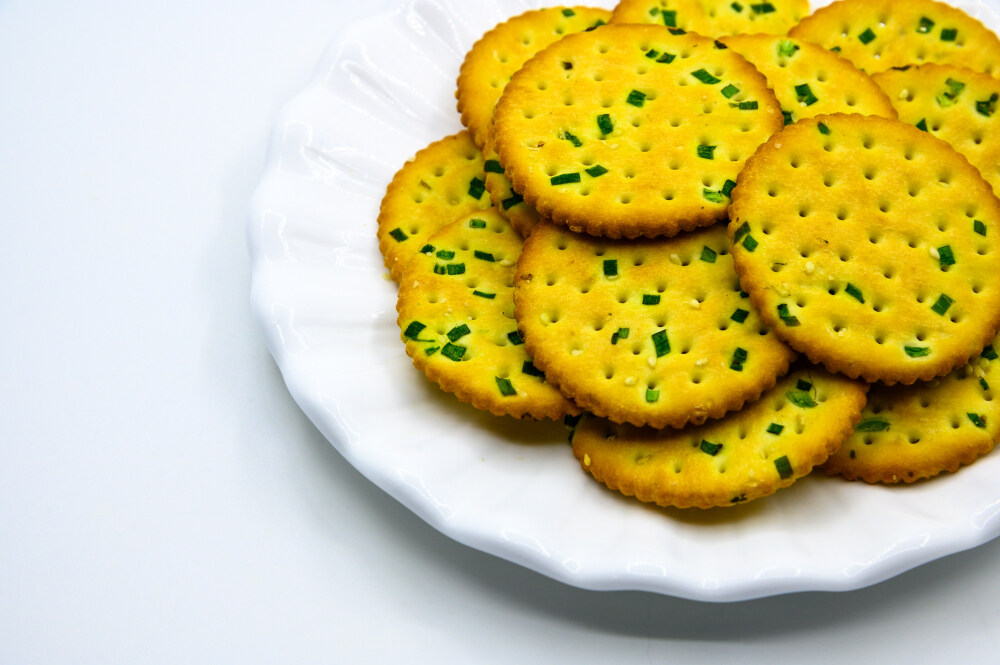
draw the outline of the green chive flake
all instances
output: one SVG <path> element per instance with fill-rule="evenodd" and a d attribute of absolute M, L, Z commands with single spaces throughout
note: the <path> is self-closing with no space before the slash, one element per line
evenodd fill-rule
<path fill-rule="evenodd" d="M 812 390 L 813 386 L 814 385 L 810 382 L 802 379 L 798 379 L 796 383 L 796 389 L 807 392 Z"/>
<path fill-rule="evenodd" d="M 811 105 L 819 101 L 812 91 L 809 85 L 806 83 L 804 84 L 796 85 L 794 88 L 798 102 L 807 106 Z"/>
<path fill-rule="evenodd" d="M 738 323 L 744 323 L 749 313 L 748 311 L 738 307 L 730 317 L 730 319 Z"/>
<path fill-rule="evenodd" d="M 743 101 L 736 104 L 731 103 L 730 106 L 737 108 L 740 110 L 758 110 L 758 102 L 754 100 L 751 101 Z"/>
<path fill-rule="evenodd" d="M 812 408 L 817 406 L 817 402 L 815 402 L 808 392 L 800 390 L 793 390 L 786 393 L 788 400 L 797 406 L 803 408 Z"/>
<path fill-rule="evenodd" d="M 670 33 L 674 35 L 681 35 L 686 34 L 686 30 L 679 28 L 673 28 L 669 27 L 667 28 Z"/>
<path fill-rule="evenodd" d="M 703 249 L 701 254 L 700 259 L 701 260 L 708 263 L 715 263 L 717 257 L 717 253 L 713 250 L 707 246 L 703 246 Z"/>
<path fill-rule="evenodd" d="M 655 305 L 659 304 L 661 299 L 660 295 L 656 294 L 643 294 L 642 299 L 642 305 Z"/>
<path fill-rule="evenodd" d="M 944 314 L 954 302 L 950 297 L 942 293 L 932 307 L 931 310 L 940 315 L 944 315 Z"/>
<path fill-rule="evenodd" d="M 953 106 L 956 102 L 958 97 L 965 88 L 965 83 L 960 81 L 955 80 L 950 77 L 944 82 L 948 89 L 935 97 L 937 104 L 943 108 Z"/>
<path fill-rule="evenodd" d="M 439 250 L 436 254 L 437 257 L 443 260 L 449 260 L 453 259 L 455 255 L 454 251 L 448 250 Z"/>
<path fill-rule="evenodd" d="M 967 413 L 967 416 L 974 425 L 978 428 L 986 428 L 986 420 L 984 415 L 973 413 Z"/>
<path fill-rule="evenodd" d="M 594 177 L 599 177 L 607 173 L 608 169 L 598 164 L 584 170 L 589 176 Z"/>
<path fill-rule="evenodd" d="M 724 199 L 721 192 L 716 191 L 705 188 L 703 188 L 703 197 L 707 200 L 714 203 L 723 203 Z"/>
<path fill-rule="evenodd" d="M 742 237 L 750 233 L 750 227 L 748 222 L 744 222 L 736 231 L 734 235 L 733 242 L 734 244 L 739 242 Z"/>
<path fill-rule="evenodd" d="M 747 251 L 752 252 L 755 250 L 758 245 L 757 241 L 752 237 L 754 236 L 747 234 L 742 243 L 742 245 Z"/>
<path fill-rule="evenodd" d="M 487 160 L 484 164 L 484 171 L 488 173 L 497 173 L 504 174 L 504 169 L 500 164 L 498 160 Z"/>
<path fill-rule="evenodd" d="M 741 90 L 732 84 L 728 84 L 720 91 L 727 99 L 731 98 Z"/>
<path fill-rule="evenodd" d="M 393 238 L 398 242 L 406 241 L 409 237 L 399 227 L 390 231 L 389 235 Z"/>
<path fill-rule="evenodd" d="M 821 134 L 828 135 L 830 134 L 830 130 L 828 126 L 821 122 L 822 123 L 818 123 L 818 130 L 819 130 Z"/>
<path fill-rule="evenodd" d="M 612 133 L 613 129 L 613 124 L 609 114 L 602 114 L 597 117 L 597 124 L 603 136 Z"/>
<path fill-rule="evenodd" d="M 508 333 L 507 337 L 512 345 L 520 345 L 524 344 L 524 339 L 523 335 L 520 330 L 515 330 L 515 331 Z"/>
<path fill-rule="evenodd" d="M 442 355 L 456 362 L 461 360 L 467 350 L 465 346 L 457 345 L 448 342 L 441 350 Z"/>
<path fill-rule="evenodd" d="M 661 53 L 655 49 L 649 49 L 644 56 L 651 59 L 654 59 Z"/>
<path fill-rule="evenodd" d="M 659 390 L 647 389 L 646 391 L 645 398 L 647 403 L 653 403 L 657 402 L 659 398 L 660 392 Z"/>
<path fill-rule="evenodd" d="M 981 221 L 975 219 L 973 223 L 973 228 L 974 232 L 982 236 L 986 236 L 986 232 L 987 233 L 985 224 Z"/>
<path fill-rule="evenodd" d="M 706 84 L 713 85 L 720 82 L 722 80 L 715 77 L 703 68 L 697 70 L 690 73 L 692 76 L 701 82 Z"/>
<path fill-rule="evenodd" d="M 474 290 L 472 295 L 480 297 L 487 299 L 495 299 L 496 295 L 495 293 L 485 292 L 477 290 Z"/>
<path fill-rule="evenodd" d="M 515 194 L 510 197 L 502 201 L 502 208 L 505 210 L 511 209 L 510 208 L 523 202 L 523 198 L 519 194 Z"/>
<path fill-rule="evenodd" d="M 721 193 L 727 197 L 731 198 L 731 194 L 733 190 L 736 186 L 736 182 L 729 179 L 727 179 L 721 189 Z"/>
<path fill-rule="evenodd" d="M 612 334 L 611 341 L 611 345 L 616 345 L 619 339 L 627 339 L 629 335 L 630 329 L 628 328 L 619 328 L 616 332 Z"/>
<path fill-rule="evenodd" d="M 522 373 L 531 376 L 542 378 L 544 380 L 545 376 L 544 373 L 537 369 L 537 368 L 532 361 L 524 361 L 522 365 Z"/>
<path fill-rule="evenodd" d="M 558 185 L 574 183 L 579 183 L 581 179 L 579 172 L 573 172 L 571 173 L 566 173 L 557 175 L 550 178 L 550 185 Z"/>
<path fill-rule="evenodd" d="M 663 20 L 665 26 L 670 27 L 676 28 L 676 11 L 670 10 L 661 10 L 661 16 Z"/>
<path fill-rule="evenodd" d="M 646 99 L 646 95 L 641 92 L 636 90 L 632 90 L 627 96 L 626 103 L 638 107 L 642 107 L 644 104 Z"/>
<path fill-rule="evenodd" d="M 857 37 L 862 43 L 866 45 L 875 39 L 876 35 L 870 28 L 868 28 Z"/>
<path fill-rule="evenodd" d="M 920 357 L 924 357 L 930 354 L 930 347 L 908 346 L 904 346 L 904 350 L 907 355 L 914 358 Z"/>
<path fill-rule="evenodd" d="M 486 221 L 479 219 L 472 219 L 469 223 L 469 227 L 476 229 L 482 229 L 486 228 Z"/>
<path fill-rule="evenodd" d="M 924 118 L 919 121 L 915 126 L 919 129 L 925 132 L 929 132 L 928 127 L 926 123 L 926 119 Z"/>
<path fill-rule="evenodd" d="M 578 137 L 568 131 L 563 131 L 561 137 L 565 140 L 569 141 L 574 147 L 581 147 L 582 143 Z"/>
<path fill-rule="evenodd" d="M 986 100 L 977 101 L 975 105 L 978 113 L 988 117 L 992 116 L 996 109 L 998 100 L 1000 100 L 1000 94 L 994 93 Z"/>
<path fill-rule="evenodd" d="M 774 460 L 775 467 L 779 475 L 783 480 L 793 475 L 793 470 L 787 456 L 783 456 Z"/>
<path fill-rule="evenodd" d="M 937 248 L 940 264 L 941 266 L 954 265 L 956 262 L 953 252 L 949 245 L 945 245 Z"/>
<path fill-rule="evenodd" d="M 800 325 L 799 319 L 790 313 L 787 304 L 779 304 L 777 307 L 777 311 L 778 315 L 786 325 L 792 327 Z"/>
<path fill-rule="evenodd" d="M 495 256 L 491 253 L 483 252 L 479 250 L 474 250 L 474 256 L 475 258 L 489 262 L 495 262 Z"/>
<path fill-rule="evenodd" d="M 475 199 L 480 199 L 485 191 L 485 182 L 477 177 L 474 177 L 470 182 L 468 193 L 469 196 Z"/>
<path fill-rule="evenodd" d="M 793 56 L 799 48 L 799 46 L 789 40 L 781 40 L 777 46 L 777 52 L 778 56 L 789 57 Z"/>
<path fill-rule="evenodd" d="M 723 448 L 723 444 L 713 443 L 703 439 L 699 446 L 700 450 L 712 456 L 716 456 L 721 450 Z"/>
<path fill-rule="evenodd" d="M 562 10 L 562 14 L 567 17 L 571 17 L 575 15 L 575 11 L 571 9 L 567 8 Z"/>
<path fill-rule="evenodd" d="M 778 435 L 784 430 L 784 426 L 780 424 L 771 422 L 766 430 L 769 434 Z"/>
<path fill-rule="evenodd" d="M 433 253 L 435 248 L 432 244 L 427 244 L 419 250 L 421 254 L 429 255 Z"/>
<path fill-rule="evenodd" d="M 785 126 L 789 125 L 794 123 L 793 116 L 790 111 L 782 110 L 783 120 Z"/>
<path fill-rule="evenodd" d="M 711 145 L 698 145 L 697 148 L 697 153 L 698 157 L 709 160 L 714 160 L 714 152 L 717 146 Z"/>
<path fill-rule="evenodd" d="M 980 378 L 979 381 L 980 386 L 985 390 L 990 390 L 990 386 L 989 385 L 984 378 Z"/>
<path fill-rule="evenodd" d="M 471 332 L 469 328 L 466 324 L 462 324 L 451 329 L 447 334 L 448 339 L 452 342 L 456 341 L 465 335 Z"/>
<path fill-rule="evenodd" d="M 853 297 L 861 303 L 865 302 L 862 292 L 859 288 L 849 282 L 845 288 L 845 293 Z"/>
<path fill-rule="evenodd" d="M 665 64 L 669 64 L 676 58 L 675 54 L 664 52 L 661 56 L 657 58 L 656 62 Z"/>
<path fill-rule="evenodd" d="M 737 2 L 732 2 L 730 6 L 734 11 L 738 13 L 742 12 L 744 6 Z"/>
<path fill-rule="evenodd" d="M 996 360 L 998 357 L 997 351 L 995 349 L 992 344 L 986 346 L 983 350 L 980 355 L 985 358 L 989 360 Z"/>
<path fill-rule="evenodd" d="M 957 29 L 951 28 L 949 29 L 942 29 L 940 36 L 940 41 L 955 41 L 957 37 Z"/>
<path fill-rule="evenodd" d="M 652 340 L 654 344 L 655 353 L 657 358 L 661 357 L 669 353 L 671 349 L 667 333 L 664 329 L 652 335 Z"/>
<path fill-rule="evenodd" d="M 776 11 L 774 6 L 770 3 L 759 3 L 755 4 L 751 4 L 750 6 L 752 10 L 755 14 L 765 14 L 772 13 Z"/>
<path fill-rule="evenodd" d="M 426 327 L 425 324 L 418 321 L 412 321 L 407 327 L 404 332 L 404 336 L 410 339 L 417 341 L 420 334 Z"/>
<path fill-rule="evenodd" d="M 923 34 L 928 34 L 934 28 L 935 22 L 930 19 L 926 17 L 922 17 L 919 22 L 916 32 Z"/>
<path fill-rule="evenodd" d="M 734 352 L 730 365 L 730 369 L 737 371 L 742 371 L 743 367 L 748 355 L 747 351 L 741 347 L 737 347 Z"/>
<path fill-rule="evenodd" d="M 613 277 L 618 275 L 618 271 L 617 260 L 613 259 L 608 260 L 603 260 L 603 271 L 604 275 L 609 277 Z"/>
<path fill-rule="evenodd" d="M 494 377 L 500 393 L 504 396 L 512 396 L 516 395 L 516 391 L 513 387 L 509 379 L 501 377 Z"/>
<path fill-rule="evenodd" d="M 448 275 L 457 275 L 465 273 L 465 263 L 459 263 L 457 264 L 448 264 L 446 267 Z"/>
<path fill-rule="evenodd" d="M 878 418 L 870 418 L 862 421 L 855 426 L 855 431 L 866 432 L 886 431 L 890 429 L 890 423 L 884 419 Z"/>

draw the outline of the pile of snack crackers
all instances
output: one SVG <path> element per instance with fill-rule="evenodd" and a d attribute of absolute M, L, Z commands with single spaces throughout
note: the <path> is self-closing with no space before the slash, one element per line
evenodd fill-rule
<path fill-rule="evenodd" d="M 1000 386 L 1000 203 L 993 190 L 1000 182 L 1000 39 L 961 9 L 930 0 L 840 0 L 811 14 L 806 0 L 624 0 L 612 11 L 583 7 L 557 7 L 526 12 L 492 28 L 469 51 L 459 71 L 456 97 L 465 131 L 430 144 L 403 165 L 387 188 L 378 220 L 379 247 L 399 289 L 397 310 L 402 340 L 417 369 L 458 399 L 500 416 L 565 419 L 580 467 L 608 487 L 647 502 L 683 507 L 731 506 L 768 495 L 819 469 L 872 483 L 908 483 L 958 469 L 991 451 L 1000 433 L 1000 409 L 991 388 Z"/>

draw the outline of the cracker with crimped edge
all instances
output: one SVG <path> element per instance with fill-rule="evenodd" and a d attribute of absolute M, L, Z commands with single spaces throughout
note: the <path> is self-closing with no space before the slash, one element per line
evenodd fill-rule
<path fill-rule="evenodd" d="M 898 66 L 928 62 L 957 64 L 990 74 L 1000 73 L 1000 39 L 977 20 L 956 7 L 932 0 L 840 0 L 814 12 L 789 31 L 789 36 L 818 44 L 839 53 L 864 71 L 872 73 Z"/>
<path fill-rule="evenodd" d="M 719 40 L 747 59 L 764 75 L 782 107 L 786 125 L 803 118 L 838 112 L 880 116 L 896 118 L 896 111 L 886 94 L 868 75 L 858 69 L 849 61 L 828 50 L 811 43 L 775 35 L 754 34 L 724 37 Z"/>
<path fill-rule="evenodd" d="M 466 130 L 435 142 L 417 152 L 393 177 L 382 200 L 377 222 L 377 234 L 380 252 L 393 280 L 399 281 L 403 267 L 409 259 L 416 255 L 431 234 L 460 216 L 490 207 L 491 203 L 485 189 L 483 156 Z"/>
<path fill-rule="evenodd" d="M 905 123 L 872 116 L 834 114 L 801 121 L 787 127 L 759 149 L 748 162 L 734 191 L 729 229 L 736 269 L 762 319 L 793 347 L 831 370 L 891 384 L 928 380 L 960 365 L 990 342 L 1000 323 L 1000 271 L 996 270 L 1000 229 L 1000 203 L 975 168 L 945 143 Z"/>
<path fill-rule="evenodd" d="M 918 127 L 947 142 L 968 158 L 993 187 L 995 194 L 1000 191 L 1000 81 L 988 75 L 952 65 L 924 64 L 926 65 L 894 69 L 875 74 L 872 78 L 886 93 L 898 111 L 900 120 Z"/>
<path fill-rule="evenodd" d="M 1000 338 L 996 338 L 977 359 L 939 379 L 906 387 L 873 386 L 869 393 L 867 405 L 853 433 L 823 467 L 827 473 L 841 475 L 850 480 L 860 479 L 870 483 L 908 483 L 935 476 L 945 471 L 953 472 L 990 452 L 1000 437 L 1000 400 L 996 400 L 994 391 L 1000 387 L 1000 362 L 997 351 L 1000 347 Z"/>
<path fill-rule="evenodd" d="M 428 238 L 420 253 L 407 264 L 401 279 L 397 304 L 398 322 L 406 349 L 415 366 L 446 391 L 482 410 L 516 417 L 557 418 L 580 411 L 547 382 L 526 353 L 522 335 L 513 318 L 512 284 L 515 264 L 521 249 L 520 238 L 494 208 L 474 213 L 447 225 Z"/>
<path fill-rule="evenodd" d="M 526 240 L 515 277 L 515 315 L 535 363 L 560 390 L 585 409 L 614 421 L 643 425 L 679 427 L 716 418 L 755 399 L 784 373 L 795 354 L 764 326 L 742 291 L 733 268 L 723 224 L 668 239 L 611 240 L 578 234 L 543 221 Z"/>
<path fill-rule="evenodd" d="M 484 166 L 486 188 L 493 204 L 501 215 L 505 217 L 522 237 L 526 238 L 539 222 L 541 218 L 537 211 L 522 199 L 507 179 L 490 138 L 484 151 L 485 162 Z"/>
<path fill-rule="evenodd" d="M 621 0 L 614 10 L 611 23 L 654 24 L 686 29 L 708 36 L 732 35 L 746 33 L 783 34 L 809 13 L 809 0 Z"/>
<path fill-rule="evenodd" d="M 761 142 L 784 125 L 779 106 L 762 75 L 743 58 L 710 39 L 691 34 L 673 34 L 665 27 L 633 25 L 611 25 L 565 37 L 529 60 L 506 87 L 494 115 L 494 141 L 507 175 L 515 190 L 544 217 L 575 230 L 608 237 L 653 237 L 709 225 L 725 218 L 729 191 L 743 164 Z"/>
<path fill-rule="evenodd" d="M 608 10 L 588 7 L 574 6 L 570 7 L 553 7 L 528 11 L 502 22 L 483 35 L 466 55 L 460 70 L 456 94 L 458 110 L 464 125 L 468 127 L 476 144 L 481 148 L 486 148 L 493 111 L 503 89 L 514 73 L 537 52 L 566 35 L 602 25 L 611 18 Z"/>
<path fill-rule="evenodd" d="M 810 473 L 815 466 L 824 462 L 851 433 L 865 403 L 866 384 L 805 366 L 796 368 L 756 402 L 720 420 L 679 430 L 659 430 L 647 427 L 639 428 L 585 416 L 575 429 L 572 438 L 573 451 L 584 470 L 611 489 L 644 501 L 666 506 L 711 508 L 736 505 L 772 494 Z"/>

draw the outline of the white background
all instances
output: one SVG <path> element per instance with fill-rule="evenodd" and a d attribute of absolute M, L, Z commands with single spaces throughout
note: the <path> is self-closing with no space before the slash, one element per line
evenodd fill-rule
<path fill-rule="evenodd" d="M 244 228 L 249 197 L 262 170 L 270 122 L 282 103 L 304 85 L 324 48 L 344 24 L 381 10 L 384 0 L 37 2 L 0 0 L 0 522 L 0 663 L 266 663 L 769 662 L 996 662 L 1000 653 L 1000 541 L 940 560 L 869 589 L 843 594 L 810 593 L 727 605 L 705 604 L 634 592 L 595 593 L 574 589 L 452 542 L 428 527 L 354 471 L 314 429 L 291 401 L 250 317 Z"/>

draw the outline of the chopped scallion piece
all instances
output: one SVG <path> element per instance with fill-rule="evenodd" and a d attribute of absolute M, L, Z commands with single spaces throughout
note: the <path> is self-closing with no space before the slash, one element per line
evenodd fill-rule
<path fill-rule="evenodd" d="M 429 357 L 439 350 L 440 350 L 440 346 L 434 346 L 430 347 L 425 347 L 424 351 L 425 355 Z"/>
<path fill-rule="evenodd" d="M 502 201 L 502 208 L 505 210 L 511 209 L 510 208 L 523 202 L 523 198 L 519 195 L 515 193 L 510 197 Z"/>
<path fill-rule="evenodd" d="M 865 31 L 859 34 L 858 38 L 863 44 L 867 44 L 874 40 L 876 36 L 874 32 L 868 27 Z"/>
<path fill-rule="evenodd" d="M 734 235 L 733 242 L 734 244 L 739 242 L 743 236 L 750 233 L 750 227 L 748 222 L 744 222 L 736 231 Z"/>
<path fill-rule="evenodd" d="M 845 288 L 845 293 L 851 296 L 863 304 L 865 301 L 863 295 L 860 289 L 854 285 L 849 282 Z"/>
<path fill-rule="evenodd" d="M 886 431 L 890 429 L 890 423 L 882 418 L 869 418 L 862 421 L 855 426 L 855 431 L 866 432 Z"/>
<path fill-rule="evenodd" d="M 742 371 L 743 367 L 748 355 L 746 350 L 740 347 L 737 347 L 734 352 L 730 365 L 730 369 L 737 371 Z"/>
<path fill-rule="evenodd" d="M 419 335 L 426 327 L 426 325 L 418 321 L 412 321 L 407 327 L 404 332 L 404 336 L 413 340 L 418 340 Z"/>
<path fill-rule="evenodd" d="M 731 198 L 731 194 L 733 190 L 736 186 L 736 182 L 731 180 L 727 179 L 724 184 L 720 191 L 724 195 Z"/>
<path fill-rule="evenodd" d="M 409 237 L 400 228 L 396 228 L 389 232 L 389 235 L 393 238 L 398 242 L 406 241 Z"/>
<path fill-rule="evenodd" d="M 457 275 L 465 273 L 465 263 L 459 263 L 457 264 L 449 264 L 446 266 L 447 274 L 450 275 Z"/>
<path fill-rule="evenodd" d="M 603 136 L 609 134 L 613 131 L 613 124 L 609 114 L 602 114 L 597 117 L 597 124 Z"/>
<path fill-rule="evenodd" d="M 820 132 L 821 133 L 825 135 L 830 135 L 830 128 L 823 123 L 821 122 L 819 123 L 818 124 L 818 128 Z"/>
<path fill-rule="evenodd" d="M 925 132 L 929 131 L 926 123 L 926 119 L 924 118 L 919 121 L 915 126 L 919 129 Z"/>
<path fill-rule="evenodd" d="M 661 53 L 655 49 L 649 49 L 646 53 L 645 55 L 647 58 L 654 59 Z"/>
<path fill-rule="evenodd" d="M 581 179 L 579 172 L 573 172 L 571 173 L 567 173 L 561 174 L 551 177 L 550 182 L 553 185 L 558 185 L 574 183 L 579 183 Z"/>
<path fill-rule="evenodd" d="M 483 252 L 478 250 L 474 250 L 474 257 L 478 259 L 490 262 L 495 262 L 495 259 L 492 253 Z"/>
<path fill-rule="evenodd" d="M 967 416 L 974 425 L 978 428 L 986 428 L 986 423 L 985 416 L 980 414 L 972 413 L 967 413 Z"/>
<path fill-rule="evenodd" d="M 818 101 L 818 99 L 811 90 L 810 86 L 807 83 L 794 86 L 797 98 L 797 101 L 807 106 L 811 105 Z"/>
<path fill-rule="evenodd" d="M 665 26 L 670 27 L 676 27 L 676 11 L 670 10 L 661 10 L 661 16 L 663 20 Z"/>
<path fill-rule="evenodd" d="M 732 84 L 728 84 L 720 91 L 727 99 L 732 97 L 739 92 L 739 88 L 738 88 Z"/>
<path fill-rule="evenodd" d="M 485 191 L 485 182 L 475 176 L 470 182 L 468 193 L 469 196 L 475 199 L 480 199 Z"/>
<path fill-rule="evenodd" d="M 744 8 L 743 5 L 737 2 L 732 2 L 730 6 L 734 11 L 738 13 L 742 12 L 743 8 Z"/>
<path fill-rule="evenodd" d="M 664 329 L 652 335 L 652 340 L 654 344 L 655 353 L 657 358 L 661 357 L 669 353 L 671 349 L 667 333 Z"/>
<path fill-rule="evenodd" d="M 784 426 L 780 424 L 771 422 L 767 428 L 766 431 L 771 434 L 776 435 L 780 434 L 783 430 Z"/>
<path fill-rule="evenodd" d="M 674 28 L 668 27 L 668 30 L 671 34 L 676 35 L 681 35 L 686 34 L 686 31 L 680 28 Z"/>
<path fill-rule="evenodd" d="M 598 164 L 586 169 L 585 168 L 585 172 L 592 177 L 599 177 L 607 173 L 608 169 Z"/>
<path fill-rule="evenodd" d="M 943 108 L 953 106 L 956 102 L 958 97 L 965 88 L 965 83 L 960 81 L 955 80 L 950 77 L 944 82 L 948 89 L 940 94 L 935 98 L 938 104 Z"/>
<path fill-rule="evenodd" d="M 611 345 L 616 345 L 619 339 L 628 339 L 630 328 L 619 328 L 616 332 L 612 334 L 611 341 Z"/>
<path fill-rule="evenodd" d="M 785 57 L 790 57 L 794 55 L 797 50 L 799 50 L 799 46 L 790 40 L 781 40 L 777 46 L 777 55 Z"/>
<path fill-rule="evenodd" d="M 532 361 L 524 361 L 522 365 L 522 373 L 532 376 L 539 377 L 544 379 L 545 377 L 544 373 L 539 370 L 534 365 Z"/>
<path fill-rule="evenodd" d="M 779 304 L 777 307 L 777 311 L 779 318 L 781 318 L 785 325 L 794 327 L 800 325 L 799 319 L 790 313 L 787 304 Z"/>
<path fill-rule="evenodd" d="M 460 345 L 456 345 L 449 342 L 441 350 L 442 355 L 456 362 L 461 360 L 467 350 L 466 347 Z"/>
<path fill-rule="evenodd" d="M 718 40 L 715 40 L 714 43 L 715 48 L 720 50 L 724 50 L 728 48 L 724 43 Z"/>
<path fill-rule="evenodd" d="M 746 292 L 742 290 L 740 290 L 739 293 L 740 298 L 746 299 L 744 298 L 749 298 L 749 294 Z"/>
<path fill-rule="evenodd" d="M 790 111 L 783 110 L 782 112 L 784 125 L 789 125 L 794 123 L 793 117 Z"/>
<path fill-rule="evenodd" d="M 642 305 L 655 305 L 659 304 L 661 299 L 660 295 L 656 294 L 643 294 L 642 299 Z"/>
<path fill-rule="evenodd" d="M 754 110 L 758 109 L 758 102 L 754 100 L 752 101 L 743 101 L 736 104 L 732 103 L 729 106 L 737 108 L 740 110 Z"/>
<path fill-rule="evenodd" d="M 990 386 L 989 385 L 984 378 L 980 378 L 979 381 L 980 386 L 985 390 L 990 390 Z"/>
<path fill-rule="evenodd" d="M 979 114 L 989 117 L 992 116 L 996 109 L 998 100 L 1000 100 L 1000 94 L 996 93 L 992 93 L 988 99 L 982 100 L 976 102 L 976 109 Z"/>
<path fill-rule="evenodd" d="M 509 340 L 512 345 L 521 345 L 524 343 L 524 339 L 523 335 L 519 329 L 507 334 Z"/>
<path fill-rule="evenodd" d="M 618 274 L 617 260 L 613 259 L 608 260 L 603 260 L 603 271 L 604 275 L 610 277 L 619 275 Z"/>
<path fill-rule="evenodd" d="M 730 319 L 738 323 L 744 323 L 749 313 L 748 311 L 738 307 L 730 317 Z"/>
<path fill-rule="evenodd" d="M 575 147 L 581 147 L 582 143 L 578 137 L 568 131 L 562 131 L 562 138 L 568 141 Z"/>
<path fill-rule="evenodd" d="M 717 146 L 711 145 L 698 145 L 697 148 L 697 153 L 698 157 L 709 160 L 714 160 L 714 152 Z"/>
<path fill-rule="evenodd" d="M 926 356 L 930 354 L 930 347 L 908 346 L 904 346 L 904 350 L 906 354 L 910 357 L 922 357 Z"/>
<path fill-rule="evenodd" d="M 935 22 L 930 19 L 926 17 L 921 17 L 916 32 L 924 34 L 928 33 L 934 28 Z"/>
<path fill-rule="evenodd" d="M 437 257 L 443 260 L 449 260 L 453 259 L 455 255 L 454 251 L 448 250 L 439 250 L 436 254 Z"/>
<path fill-rule="evenodd" d="M 665 52 L 659 57 L 658 57 L 656 61 L 663 64 L 669 64 L 676 58 L 675 54 Z"/>
<path fill-rule="evenodd" d="M 659 398 L 660 392 L 659 390 L 647 389 L 646 391 L 645 398 L 647 403 L 653 403 L 657 402 Z"/>
<path fill-rule="evenodd" d="M 957 37 L 957 29 L 951 28 L 949 29 L 942 29 L 940 36 L 940 41 L 955 41 Z"/>
<path fill-rule="evenodd" d="M 428 255 L 432 254 L 434 252 L 435 248 L 433 245 L 427 244 L 425 246 L 421 248 L 420 253 Z"/>
<path fill-rule="evenodd" d="M 575 11 L 572 9 L 567 8 L 562 10 L 562 14 L 567 17 L 571 17 L 575 15 Z"/>
<path fill-rule="evenodd" d="M 473 295 L 487 299 L 495 299 L 496 295 L 495 293 L 485 292 L 477 290 L 473 290 Z"/>
<path fill-rule="evenodd" d="M 953 252 L 949 245 L 938 247 L 937 249 L 941 266 L 952 265 L 956 263 Z"/>
<path fill-rule="evenodd" d="M 805 391 L 807 392 L 812 390 L 813 386 L 814 385 L 810 382 L 802 379 L 798 379 L 796 383 L 796 389 L 801 391 Z"/>
<path fill-rule="evenodd" d="M 504 173 L 504 170 L 500 164 L 498 160 L 487 160 L 484 164 L 484 171 L 490 173 Z"/>
<path fill-rule="evenodd" d="M 835 46 L 828 49 L 832 52 L 839 53 L 841 52 L 841 47 L 839 46 Z"/>
<path fill-rule="evenodd" d="M 465 335 L 471 332 L 469 328 L 466 324 L 462 324 L 451 329 L 447 334 L 448 339 L 452 342 L 456 341 Z"/>
<path fill-rule="evenodd" d="M 943 315 L 947 311 L 954 301 L 948 296 L 942 293 L 931 308 L 936 314 Z"/>
<path fill-rule="evenodd" d="M 703 439 L 699 446 L 700 450 L 712 456 L 716 456 L 721 449 L 723 448 L 723 444 L 713 443 Z"/>
<path fill-rule="evenodd" d="M 724 199 L 721 193 L 717 191 L 711 190 L 703 187 L 703 197 L 707 200 L 714 203 L 723 203 Z"/>
<path fill-rule="evenodd" d="M 985 358 L 989 360 L 995 360 L 998 358 L 998 354 L 992 345 L 987 345 L 983 350 L 980 355 Z"/>
<path fill-rule="evenodd" d="M 783 480 L 793 475 L 793 470 L 787 456 L 783 456 L 774 460 L 775 467 L 779 475 Z"/>
<path fill-rule="evenodd" d="M 765 14 L 772 13 L 776 11 L 774 6 L 768 2 L 763 3 L 750 4 L 752 11 L 756 14 Z"/>
<path fill-rule="evenodd" d="M 973 228 L 974 232 L 982 236 L 986 236 L 986 227 L 983 222 L 978 220 L 974 220 L 973 224 Z"/>
<path fill-rule="evenodd" d="M 486 228 L 486 221 L 479 219 L 472 219 L 469 223 L 470 228 L 479 229 Z"/>
<path fill-rule="evenodd" d="M 444 266 L 440 264 L 436 264 L 433 269 L 433 273 L 442 275 L 446 274 L 446 271 Z"/>
<path fill-rule="evenodd" d="M 646 95 L 641 92 L 636 90 L 632 90 L 627 96 L 626 103 L 638 107 L 642 107 L 644 104 L 646 99 Z"/>
<path fill-rule="evenodd" d="M 757 241 L 752 237 L 754 236 L 747 234 L 742 243 L 742 245 L 747 251 L 752 252 L 755 250 L 758 245 Z"/>
<path fill-rule="evenodd" d="M 501 377 L 494 377 L 500 393 L 504 396 L 512 396 L 516 395 L 516 391 L 513 387 L 509 379 Z"/>
<path fill-rule="evenodd" d="M 690 73 L 692 76 L 701 82 L 706 84 L 713 85 L 720 82 L 722 80 L 715 77 L 703 68 L 697 70 Z"/>
<path fill-rule="evenodd" d="M 717 257 L 717 253 L 713 250 L 707 246 L 703 246 L 703 249 L 700 258 L 703 262 L 714 263 Z"/>

